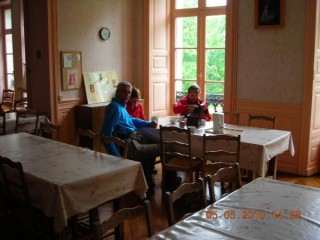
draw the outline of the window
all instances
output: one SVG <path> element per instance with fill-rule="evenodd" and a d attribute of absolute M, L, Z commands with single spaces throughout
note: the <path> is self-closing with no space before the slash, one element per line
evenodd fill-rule
<path fill-rule="evenodd" d="M 13 72 L 14 74 L 13 51 L 12 30 L 11 10 L 12 9 L 8 6 L 2 8 L 3 23 L 2 27 L 3 37 L 3 52 L 4 66 L 5 84 L 5 88 L 14 90 L 14 77 Z"/>
<path fill-rule="evenodd" d="M 206 99 L 209 103 L 209 111 L 212 112 L 216 111 L 223 112 L 223 107 L 225 72 L 225 47 L 226 25 L 226 17 L 225 12 L 226 4 L 226 0 L 175 0 L 174 9 L 172 10 L 173 16 L 173 20 L 172 25 L 174 29 L 173 54 L 173 66 L 174 95 L 177 100 L 186 94 L 188 87 L 192 84 L 196 83 L 202 88 L 201 98 Z"/>

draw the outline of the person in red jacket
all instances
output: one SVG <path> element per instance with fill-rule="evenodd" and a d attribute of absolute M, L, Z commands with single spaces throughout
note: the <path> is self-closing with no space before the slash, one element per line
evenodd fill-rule
<path fill-rule="evenodd" d="M 203 110 L 204 116 L 203 116 L 207 121 L 211 121 L 211 117 L 208 111 L 208 106 L 207 102 L 204 103 L 199 97 L 200 91 L 200 87 L 196 84 L 192 84 L 188 89 L 188 93 L 186 97 L 181 98 L 178 102 L 173 105 L 173 111 L 175 114 L 179 114 L 185 116 L 186 116 L 191 113 L 197 113 L 200 111 L 200 107 L 204 104 L 204 108 Z"/>
<path fill-rule="evenodd" d="M 141 94 L 139 89 L 133 86 L 131 95 L 126 105 L 126 109 L 129 114 L 133 117 L 145 120 L 145 117 L 142 105 L 141 104 L 139 101 L 141 97 Z"/>

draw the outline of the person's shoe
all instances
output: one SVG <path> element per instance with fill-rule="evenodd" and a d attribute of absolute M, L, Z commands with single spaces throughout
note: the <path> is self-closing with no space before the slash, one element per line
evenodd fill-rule
<path fill-rule="evenodd" d="M 157 174 L 158 172 L 157 168 L 154 166 L 152 170 L 152 174 Z"/>

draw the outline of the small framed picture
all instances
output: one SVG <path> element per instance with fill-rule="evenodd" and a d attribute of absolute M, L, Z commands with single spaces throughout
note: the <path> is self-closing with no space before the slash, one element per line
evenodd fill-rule
<path fill-rule="evenodd" d="M 284 0 L 255 0 L 255 28 L 281 28 L 284 24 Z"/>

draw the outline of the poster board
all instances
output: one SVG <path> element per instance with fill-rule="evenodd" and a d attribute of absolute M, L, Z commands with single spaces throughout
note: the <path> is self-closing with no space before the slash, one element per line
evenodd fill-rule
<path fill-rule="evenodd" d="M 81 88 L 82 80 L 81 78 L 82 74 L 82 59 L 81 52 L 79 51 L 62 51 L 61 54 L 61 68 L 62 90 L 69 90 Z"/>
<path fill-rule="evenodd" d="M 83 75 L 84 82 L 87 99 L 88 104 L 104 102 L 110 102 L 115 93 L 118 82 L 118 80 L 116 72 L 112 71 L 101 71 L 99 72 L 84 72 Z"/>

